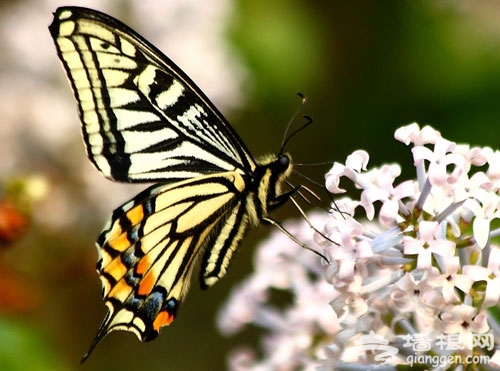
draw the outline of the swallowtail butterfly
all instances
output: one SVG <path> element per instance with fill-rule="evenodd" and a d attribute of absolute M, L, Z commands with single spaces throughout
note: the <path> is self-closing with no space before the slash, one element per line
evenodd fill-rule
<path fill-rule="evenodd" d="M 174 320 L 180 303 L 186 294 L 195 261 L 201 259 L 199 282 L 202 288 L 210 287 L 226 274 L 226 270 L 248 227 L 266 222 L 276 226 L 298 243 L 279 223 L 269 217 L 269 212 L 287 201 L 297 187 L 283 193 L 282 188 L 293 168 L 290 155 L 284 153 L 255 160 L 243 142 L 219 111 L 186 74 L 161 52 L 129 27 L 110 16 L 94 10 L 76 7 L 58 8 L 49 29 L 78 104 L 82 132 L 88 158 L 104 176 L 114 181 L 133 182 L 158 182 L 113 212 L 96 243 L 99 256 L 97 268 L 103 288 L 103 295 L 108 312 L 83 362 L 99 342 L 110 332 L 116 330 L 132 331 L 142 342 L 154 339 L 162 328 Z"/>

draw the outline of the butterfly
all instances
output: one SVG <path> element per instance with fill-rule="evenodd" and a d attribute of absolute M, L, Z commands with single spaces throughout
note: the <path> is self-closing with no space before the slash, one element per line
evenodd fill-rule
<path fill-rule="evenodd" d="M 128 26 L 106 14 L 91 9 L 76 7 L 57 8 L 49 29 L 78 105 L 83 139 L 89 160 L 106 177 L 117 182 L 157 182 L 113 212 L 96 243 L 98 254 L 97 270 L 103 287 L 103 296 L 108 312 L 82 362 L 86 360 L 98 343 L 110 332 L 116 330 L 132 331 L 142 342 L 154 339 L 162 328 L 172 322 L 187 291 L 195 262 L 201 260 L 199 280 L 202 289 L 210 287 L 225 275 L 234 252 L 240 244 L 249 226 L 270 223 L 304 246 L 268 214 L 291 198 L 298 187 L 282 191 L 294 166 L 289 154 L 267 155 L 255 161 L 244 143 L 224 117 L 192 80 L 166 56 Z"/>

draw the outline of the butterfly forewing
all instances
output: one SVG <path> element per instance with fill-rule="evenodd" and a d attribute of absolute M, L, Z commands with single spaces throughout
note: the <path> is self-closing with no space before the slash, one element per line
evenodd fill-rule
<path fill-rule="evenodd" d="M 184 179 L 204 174 L 236 169 L 247 171 L 255 169 L 254 162 L 244 144 L 219 112 L 194 83 L 163 54 L 127 26 L 104 14 L 81 8 L 62 8 L 57 11 L 50 30 L 55 40 L 59 55 L 71 82 L 82 120 L 82 132 L 88 155 L 96 167 L 108 178 L 128 182 Z"/>

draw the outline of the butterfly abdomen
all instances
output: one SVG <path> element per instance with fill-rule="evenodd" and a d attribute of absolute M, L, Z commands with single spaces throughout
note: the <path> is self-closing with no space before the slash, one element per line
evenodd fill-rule
<path fill-rule="evenodd" d="M 200 272 L 200 284 L 203 290 L 213 285 L 226 274 L 228 268 L 234 252 L 240 244 L 249 226 L 259 226 L 267 216 L 270 210 L 288 200 L 288 194 L 281 195 L 281 185 L 292 172 L 292 163 L 289 155 L 283 154 L 278 156 L 274 155 L 267 155 L 257 162 L 257 166 L 253 172 L 245 175 L 245 189 L 240 202 L 229 213 L 214 240 L 210 242 L 210 247 L 205 250 Z"/>

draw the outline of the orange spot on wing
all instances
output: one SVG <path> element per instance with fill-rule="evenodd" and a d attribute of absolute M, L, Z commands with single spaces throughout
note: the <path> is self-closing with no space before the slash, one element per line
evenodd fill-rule
<path fill-rule="evenodd" d="M 137 264 L 136 269 L 136 273 L 141 275 L 147 272 L 150 267 L 150 262 L 147 256 L 142 257 L 140 260 Z"/>
<path fill-rule="evenodd" d="M 156 281 L 156 278 L 153 272 L 154 271 L 151 271 L 143 277 L 139 284 L 138 290 L 138 294 L 141 295 L 148 295 L 151 291 Z"/>
<path fill-rule="evenodd" d="M 126 215 L 130 222 L 132 226 L 136 225 L 143 220 L 144 216 L 143 208 L 142 205 L 138 205 L 127 212 Z"/>
<path fill-rule="evenodd" d="M 107 244 L 113 249 L 117 251 L 122 252 L 126 250 L 127 248 L 131 246 L 131 244 L 127 236 L 127 235 L 126 231 L 114 239 L 108 241 Z"/>
<path fill-rule="evenodd" d="M 123 233 L 123 230 L 120 225 L 119 222 L 115 221 L 112 226 L 110 230 L 106 233 L 106 239 L 108 240 L 112 240 L 118 237 L 119 236 Z"/>
<path fill-rule="evenodd" d="M 110 262 L 104 269 L 104 271 L 112 276 L 117 281 L 121 279 L 126 273 L 127 271 L 127 267 L 122 263 L 120 258 L 116 258 Z"/>
<path fill-rule="evenodd" d="M 167 326 L 171 324 L 175 317 L 172 314 L 165 310 L 162 310 L 155 319 L 153 323 L 153 328 L 155 331 L 159 331 L 159 329 L 163 326 Z"/>

